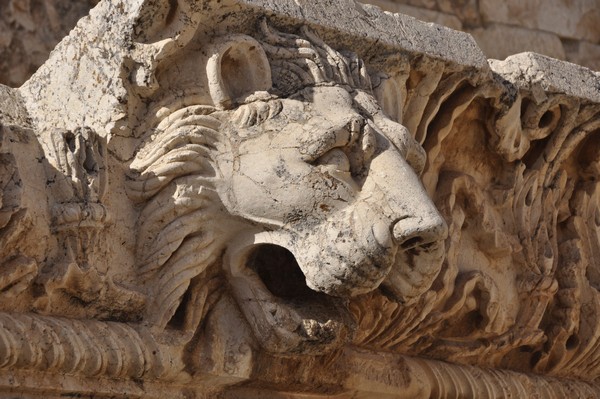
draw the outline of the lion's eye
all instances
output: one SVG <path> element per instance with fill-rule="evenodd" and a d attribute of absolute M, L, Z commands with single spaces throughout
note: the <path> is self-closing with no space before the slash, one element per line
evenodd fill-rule
<path fill-rule="evenodd" d="M 317 159 L 314 164 L 320 171 L 322 173 L 330 176 L 346 184 L 356 190 L 358 190 L 351 171 L 351 163 L 345 152 L 339 148 L 334 148 Z"/>
<path fill-rule="evenodd" d="M 314 163 L 315 166 L 320 166 L 324 170 L 330 172 L 343 172 L 350 173 L 350 162 L 346 154 L 342 150 L 338 148 L 334 148 L 323 155 L 317 159 Z"/>

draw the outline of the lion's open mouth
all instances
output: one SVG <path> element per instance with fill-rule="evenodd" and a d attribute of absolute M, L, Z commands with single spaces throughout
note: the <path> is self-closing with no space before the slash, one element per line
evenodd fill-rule
<path fill-rule="evenodd" d="M 341 345 L 350 338 L 355 323 L 347 309 L 345 300 L 314 291 L 306 285 L 305 278 L 292 253 L 283 247 L 271 244 L 261 244 L 252 247 L 245 257 L 239 259 L 245 264 L 234 266 L 238 273 L 231 278 L 234 294 L 245 316 L 262 346 L 269 351 L 283 353 L 298 353 L 315 354 L 322 353 Z"/>
<path fill-rule="evenodd" d="M 247 267 L 256 272 L 268 290 L 274 295 L 282 299 L 295 300 L 293 299 L 303 300 L 317 296 L 326 296 L 310 289 L 306 284 L 305 277 L 300 268 L 293 254 L 285 248 L 276 245 L 264 244 L 256 247 L 251 253 L 247 261 Z"/>

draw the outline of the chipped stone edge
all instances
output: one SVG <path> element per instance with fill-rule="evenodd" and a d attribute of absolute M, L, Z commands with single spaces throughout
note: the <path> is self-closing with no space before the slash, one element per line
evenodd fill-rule
<path fill-rule="evenodd" d="M 567 95 L 600 104 L 600 74 L 582 66 L 559 60 L 543 55 L 531 52 L 526 52 L 511 56 L 503 61 L 490 59 L 489 63 L 492 71 L 501 75 L 509 81 L 524 89 L 533 90 L 538 86 L 548 93 L 563 93 Z"/>

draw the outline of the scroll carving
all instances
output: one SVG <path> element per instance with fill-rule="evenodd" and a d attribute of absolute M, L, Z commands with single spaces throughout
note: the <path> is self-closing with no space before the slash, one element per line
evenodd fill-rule
<path fill-rule="evenodd" d="M 4 248 L 3 257 L 0 263 L 0 292 L 6 297 L 15 297 L 28 287 L 38 270 L 38 266 L 35 260 L 16 250 L 18 241 L 23 238 L 24 234 L 31 222 L 26 209 L 21 206 L 22 184 L 14 156 L 9 153 L 3 151 L 4 142 L 9 128 L 0 125 L 0 247 Z"/>
<path fill-rule="evenodd" d="M 44 286 L 46 294 L 37 299 L 36 306 L 40 311 L 49 312 L 64 311 L 65 303 L 74 301 L 80 305 L 67 305 L 68 311 L 81 317 L 108 318 L 131 318 L 130 314 L 137 312 L 144 306 L 145 299 L 142 294 L 123 287 L 113 281 L 112 277 L 107 275 L 105 232 L 106 227 L 110 222 L 109 211 L 103 203 L 107 184 L 106 147 L 101 137 L 89 128 L 74 131 L 56 131 L 52 133 L 47 151 L 53 164 L 49 165 L 49 178 L 54 183 L 55 203 L 51 209 L 52 231 L 57 238 L 61 255 L 39 275 L 38 283 Z M 134 320 L 140 316 L 133 316 Z"/>
<path fill-rule="evenodd" d="M 23 183 L 16 156 L 12 153 L 15 147 L 12 143 L 18 143 L 23 140 L 26 133 L 22 132 L 29 126 L 19 126 L 23 110 L 22 99 L 17 95 L 9 91 L 1 90 L 3 100 L 0 104 L 3 111 L 0 121 L 0 261 L 0 295 L 15 301 L 26 290 L 30 287 L 32 281 L 38 273 L 38 263 L 34 257 L 27 253 L 27 232 L 32 224 L 32 218 L 23 200 Z"/>
<path fill-rule="evenodd" d="M 447 97 L 459 113 L 443 130 L 447 147 L 452 147 L 452 124 L 477 130 L 484 138 L 487 133 L 489 146 L 481 149 L 488 157 L 474 157 L 473 161 L 480 165 L 489 161 L 490 166 L 467 169 L 468 161 L 445 158 L 439 135 L 432 138 L 435 147 L 428 146 L 429 164 L 439 170 L 438 175 L 428 170 L 424 176 L 436 183 L 436 203 L 446 219 L 450 221 L 446 261 L 432 291 L 423 297 L 417 308 L 407 308 L 383 297 L 373 298 L 381 315 L 370 315 L 364 323 L 372 331 L 361 336 L 359 342 L 375 346 L 382 345 L 400 352 L 429 356 L 453 361 L 588 378 L 596 374 L 590 342 L 578 357 L 580 326 L 595 325 L 592 307 L 583 313 L 580 308 L 583 292 L 593 297 L 595 292 L 588 273 L 591 268 L 596 237 L 590 189 L 595 186 L 591 163 L 596 156 L 595 133 L 598 127 L 598 105 L 558 94 L 549 94 L 537 99 L 537 92 L 506 85 L 502 97 L 483 87 L 476 97 L 461 89 Z M 460 116 L 482 109 L 477 97 L 505 99 L 492 105 L 496 115 L 486 125 L 464 124 Z M 355 304 L 354 312 L 361 317 L 373 308 Z M 591 213 L 584 223 L 580 215 L 583 209 Z M 597 334 L 586 329 L 588 340 Z M 464 97 L 472 103 L 464 107 Z M 568 363 L 572 355 L 578 362 Z M 473 145 L 487 145 L 477 140 Z M 505 279 L 512 274 L 512 283 Z M 491 170 L 502 170 L 500 175 Z"/>

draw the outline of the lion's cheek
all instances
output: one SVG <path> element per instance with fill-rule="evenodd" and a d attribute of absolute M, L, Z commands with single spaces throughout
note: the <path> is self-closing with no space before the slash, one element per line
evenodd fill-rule
<path fill-rule="evenodd" d="M 236 168 L 227 185 L 220 188 L 220 195 L 226 208 L 233 214 L 257 222 L 277 226 L 289 225 L 299 219 L 311 219 L 309 223 L 326 219 L 338 208 L 345 208 L 356 196 L 353 188 L 330 175 L 302 161 L 297 151 L 293 149 L 276 153 L 267 151 L 243 154 L 239 156 Z"/>

